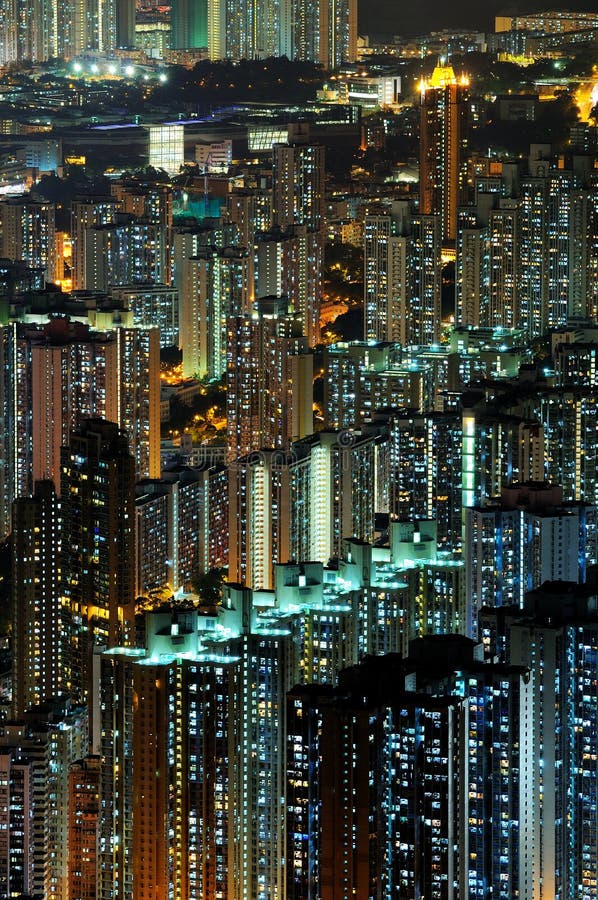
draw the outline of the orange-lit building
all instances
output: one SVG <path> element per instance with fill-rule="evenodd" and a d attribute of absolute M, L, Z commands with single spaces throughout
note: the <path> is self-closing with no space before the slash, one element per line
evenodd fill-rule
<path fill-rule="evenodd" d="M 97 833 L 99 806 L 99 790 L 100 756 L 89 756 L 71 765 L 69 772 L 69 788 L 68 863 L 68 895 L 71 900 L 95 900 L 97 887 L 96 881 Z"/>
<path fill-rule="evenodd" d="M 442 215 L 442 235 L 444 245 L 454 246 L 456 234 L 457 208 L 463 201 L 465 150 L 467 138 L 467 100 L 468 78 L 456 78 L 453 68 L 441 59 L 429 81 L 421 81 L 420 156 L 420 213 L 427 215 L 437 213 Z"/>

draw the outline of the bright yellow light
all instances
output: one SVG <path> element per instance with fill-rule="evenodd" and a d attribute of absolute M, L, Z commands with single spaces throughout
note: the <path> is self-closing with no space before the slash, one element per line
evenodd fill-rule
<path fill-rule="evenodd" d="M 435 68 L 430 79 L 429 86 L 435 88 L 442 88 L 452 84 L 456 84 L 457 82 L 452 66 L 442 64 L 438 64 Z"/>
<path fill-rule="evenodd" d="M 575 94 L 575 101 L 580 110 L 580 114 L 582 121 L 589 122 L 592 109 L 598 104 L 598 83 L 585 82 L 578 87 Z"/>

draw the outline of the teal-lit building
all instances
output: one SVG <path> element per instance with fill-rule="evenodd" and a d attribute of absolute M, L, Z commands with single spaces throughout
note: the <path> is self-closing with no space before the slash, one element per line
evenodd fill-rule
<path fill-rule="evenodd" d="M 171 6 L 171 49 L 185 49 L 208 48 L 208 9 L 207 0 L 174 0 Z"/>

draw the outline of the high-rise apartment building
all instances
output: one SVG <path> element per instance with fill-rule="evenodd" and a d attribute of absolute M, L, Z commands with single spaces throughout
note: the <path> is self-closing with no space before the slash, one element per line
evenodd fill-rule
<path fill-rule="evenodd" d="M 160 392 L 159 369 L 160 363 L 159 330 L 155 327 L 116 328 L 116 337 L 118 352 L 119 411 L 117 422 L 125 432 L 134 458 L 137 477 L 143 477 L 146 472 L 149 477 L 157 477 L 160 471 Z"/>
<path fill-rule="evenodd" d="M 551 34 L 560 34 L 572 31 L 582 31 L 593 28 L 598 27 L 598 18 L 595 12 L 575 11 L 545 11 L 541 12 L 510 16 L 500 15 L 495 16 L 495 30 L 499 32 L 513 30 L 521 30 Z"/>
<path fill-rule="evenodd" d="M 29 709 L 65 693 L 64 666 L 64 646 L 62 638 L 61 605 L 61 560 L 62 544 L 60 504 L 51 481 L 36 482 L 33 496 L 18 498 L 13 505 L 12 532 L 12 585 L 13 589 L 12 608 L 12 663 L 13 669 L 12 712 L 14 719 L 20 719 Z"/>
<path fill-rule="evenodd" d="M 530 483 L 503 487 L 501 500 L 464 510 L 464 552 L 467 574 L 467 594 L 471 607 L 473 635 L 478 610 L 485 606 L 523 606 L 525 594 L 547 581 L 585 582 L 587 567 L 597 564 L 596 525 L 598 517 L 596 507 L 579 503 L 563 503 L 561 488 L 545 483 Z"/>
<path fill-rule="evenodd" d="M 272 215 L 273 223 L 283 230 L 292 225 L 306 225 L 310 230 L 318 231 L 324 227 L 325 203 L 325 148 L 321 145 L 295 142 L 286 144 L 275 144 L 273 148 L 273 202 Z"/>
<path fill-rule="evenodd" d="M 319 325 L 320 281 L 322 258 L 321 232 L 311 230 L 305 225 L 291 225 L 285 231 L 277 226 L 255 235 L 255 297 L 286 296 L 292 309 L 301 315 L 303 333 L 311 346 L 318 341 Z"/>
<path fill-rule="evenodd" d="M 227 582 L 221 607 L 208 617 L 180 606 L 146 615 L 146 649 L 120 648 L 105 651 L 101 656 L 102 766 L 102 816 L 100 822 L 100 876 L 103 898 L 151 891 L 157 884 L 177 897 L 198 896 L 210 891 L 238 899 L 264 895 L 283 897 L 288 862 L 285 851 L 286 693 L 294 683 L 337 683 L 340 671 L 368 654 L 407 652 L 409 640 L 425 632 L 461 626 L 460 563 L 455 559 L 442 561 L 437 557 L 433 523 L 421 523 L 421 527 L 393 529 L 391 559 L 378 548 L 357 539 L 343 541 L 338 569 L 324 570 L 321 563 L 295 562 L 275 566 L 269 591 Z"/>
<path fill-rule="evenodd" d="M 598 706 L 595 693 L 591 687 L 595 671 L 595 657 L 598 647 L 598 629 L 595 589 L 560 581 L 547 582 L 527 596 L 524 609 L 484 610 L 480 618 L 480 634 L 490 651 L 509 664 L 525 666 L 532 693 L 525 738 L 529 748 L 525 758 L 525 777 L 529 786 L 525 806 L 521 809 L 520 822 L 531 838 L 526 856 L 521 858 L 521 896 L 535 896 L 540 892 L 563 897 L 593 897 L 596 893 L 596 846 L 592 836 L 596 828 L 596 777 L 592 759 L 596 754 L 596 725 Z"/>
<path fill-rule="evenodd" d="M 71 763 L 85 754 L 88 738 L 86 710 L 61 701 L 43 705 L 30 712 L 25 719 L 4 721 L 0 734 L 0 768 L 2 772 L 2 839 L 0 843 L 0 888 L 3 893 L 13 892 L 68 900 L 68 774 Z"/>
<path fill-rule="evenodd" d="M 414 214 L 407 201 L 394 201 L 389 213 L 366 216 L 364 232 L 364 338 L 368 341 L 397 341 L 404 345 L 424 345 L 439 341 L 441 314 L 441 272 L 442 226 L 441 217 L 437 214 L 430 215 Z"/>
<path fill-rule="evenodd" d="M 273 589 L 274 565 L 294 559 L 311 558 L 309 552 L 309 524 L 307 502 L 309 488 L 310 462 L 307 456 L 295 450 L 290 454 L 281 450 L 263 449 L 238 458 L 229 468 L 229 580 L 253 588 Z"/>
<path fill-rule="evenodd" d="M 79 323 L 71 323 L 68 318 L 56 317 L 43 326 L 6 326 L 3 330 L 3 350 L 5 362 L 1 377 L 3 384 L 3 423 L 4 493 L 7 503 L 33 490 L 33 480 L 52 479 L 59 494 L 61 478 L 60 447 L 67 443 L 70 432 L 84 416 L 98 416 L 120 424 L 126 430 L 136 462 L 137 473 L 143 477 L 159 475 L 159 337 L 157 328 L 117 328 L 109 332 L 99 332 Z"/>
<path fill-rule="evenodd" d="M 18 62 L 43 62 L 55 58 L 71 59 L 91 49 L 110 54 L 117 48 L 131 48 L 134 44 L 134 0 L 124 0 L 118 3 L 114 0 L 33 0 L 9 0 L 0 27 L 0 64 Z"/>
<path fill-rule="evenodd" d="M 93 690 L 93 648 L 114 646 L 127 643 L 133 639 L 135 606 L 135 463 L 125 433 L 115 423 L 97 419 L 86 419 L 69 437 L 69 444 L 61 452 L 64 565 L 63 604 L 66 621 L 64 627 L 68 642 L 67 652 L 70 670 L 69 690 L 79 700 L 90 700 Z"/>
<path fill-rule="evenodd" d="M 99 792 L 100 758 L 96 756 L 88 756 L 71 764 L 68 774 L 68 900 L 94 900 L 97 896 L 97 853 L 98 823 L 100 811 Z"/>
<path fill-rule="evenodd" d="M 101 416 L 121 424 L 127 431 L 136 460 L 138 476 L 155 478 L 160 472 L 159 441 L 160 417 L 159 348 L 158 328 L 123 328 L 121 315 L 115 317 L 116 328 L 111 314 L 104 316 L 97 309 L 91 317 L 110 327 L 109 332 L 99 331 L 61 316 L 40 317 L 44 325 L 9 324 L 0 327 L 0 460 L 0 533 L 7 534 L 10 530 L 11 506 L 14 498 L 32 494 L 34 480 L 51 478 L 59 492 L 60 478 L 59 452 L 62 445 L 68 442 L 69 432 L 83 416 Z"/>
<path fill-rule="evenodd" d="M 228 537 L 228 480 L 226 470 L 221 466 L 207 466 L 203 468 L 166 469 L 161 480 L 141 480 L 136 486 L 137 582 L 137 593 L 141 595 L 168 585 L 174 593 L 190 585 L 192 578 L 198 573 L 225 566 L 227 561 Z"/>
<path fill-rule="evenodd" d="M 233 187 L 227 197 L 227 214 L 230 221 L 236 225 L 239 246 L 248 248 L 253 246 L 256 232 L 265 231 L 269 229 L 272 220 L 271 211 L 271 192 L 264 187 L 250 189 L 246 188 L 242 189 Z"/>
<path fill-rule="evenodd" d="M 432 519 L 437 522 L 438 540 L 445 548 L 457 549 L 461 542 L 462 523 L 461 420 L 456 413 L 419 413 L 413 410 L 395 412 L 389 423 L 390 464 L 389 509 L 392 519 L 414 521 L 420 519 Z"/>
<path fill-rule="evenodd" d="M 181 335 L 180 342 L 183 353 L 183 375 L 220 379 L 226 372 L 226 355 L 227 317 L 251 313 L 253 296 L 253 268 L 249 252 L 243 248 L 231 247 L 219 248 L 208 246 L 199 249 L 196 255 L 183 261 L 183 285 L 181 299 Z"/>
<path fill-rule="evenodd" d="M 289 453 L 261 449 L 238 459 L 229 471 L 229 573 L 233 580 L 254 588 L 271 588 L 273 584 L 273 565 L 296 559 L 310 559 L 326 564 L 330 558 L 341 556 L 343 538 L 354 537 L 366 541 L 373 540 L 376 491 L 375 468 L 377 435 L 357 432 L 333 432 L 323 431 L 292 445 Z"/>
<path fill-rule="evenodd" d="M 129 179 L 125 178 L 111 183 L 111 194 L 120 205 L 122 212 L 131 214 L 166 228 L 172 227 L 173 221 L 173 186 L 166 181 L 145 180 L 136 178 Z M 172 133 L 180 137 L 180 131 Z"/>
<path fill-rule="evenodd" d="M 94 197 L 87 199 L 78 199 L 73 201 L 71 209 L 72 268 L 72 280 L 74 290 L 87 289 L 87 230 L 96 226 L 114 223 L 119 205 L 113 197 Z"/>
<path fill-rule="evenodd" d="M 124 309 L 131 311 L 133 325 L 147 328 L 159 326 L 160 348 L 174 347 L 179 345 L 180 334 L 179 319 L 179 297 L 176 289 L 167 285 L 152 282 L 119 286 L 111 289 L 111 296 L 115 298 Z"/>
<path fill-rule="evenodd" d="M 293 228 L 292 233 L 298 242 L 296 252 L 298 268 L 298 292 L 289 296 L 296 310 L 302 314 L 303 332 L 311 346 L 319 342 L 319 310 L 321 269 L 323 258 L 324 234 L 325 172 L 323 146 L 295 141 L 287 144 L 274 144 L 273 150 L 272 223 L 284 231 L 295 226 L 305 226 L 305 231 L 301 228 Z M 291 136 L 299 138 L 299 133 Z"/>
<path fill-rule="evenodd" d="M 21 261 L 2 258 L 0 261 L 0 290 L 3 296 L 8 297 L 12 299 L 28 291 L 35 290 L 39 290 L 44 287 L 43 270 L 36 268 L 30 267 L 25 263 Z"/>
<path fill-rule="evenodd" d="M 522 327 L 519 281 L 519 239 L 520 219 L 517 200 L 492 194 L 478 195 L 478 205 L 476 209 L 466 208 L 458 211 L 456 266 L 456 303 L 455 318 L 458 323 L 476 326 L 508 329 Z"/>
<path fill-rule="evenodd" d="M 90 226 L 85 233 L 85 285 L 88 290 L 107 292 L 111 287 L 128 285 L 134 282 L 154 282 L 158 284 L 169 284 L 171 276 L 170 249 L 171 229 L 148 218 L 141 218 L 129 213 L 117 213 L 114 221 Z"/>
<path fill-rule="evenodd" d="M 329 71 L 357 60 L 357 5 L 355 0 L 293 0 L 292 32 L 293 56 L 296 59 L 320 63 L 324 69 Z"/>
<path fill-rule="evenodd" d="M 305 445 L 309 450 L 311 462 L 311 477 L 309 487 L 310 558 L 325 563 L 332 557 L 341 555 L 343 538 L 352 536 L 365 541 L 372 541 L 374 531 L 375 481 L 374 475 L 376 435 L 357 432 L 331 432 L 323 431 L 306 440 Z"/>
<path fill-rule="evenodd" d="M 582 501 L 591 505 L 596 504 L 596 438 L 598 423 L 594 388 L 570 381 L 562 386 L 549 387 L 544 383 L 538 384 L 536 390 L 524 397 L 499 390 L 489 403 L 473 394 L 465 395 L 467 402 L 463 410 L 463 437 L 462 460 L 463 482 L 463 507 L 484 503 L 485 498 L 499 495 L 503 485 L 513 481 L 546 480 L 561 485 L 565 502 Z M 521 380 L 514 379 L 504 382 L 515 387 Z"/>
<path fill-rule="evenodd" d="M 550 328 L 562 327 L 570 316 L 593 316 L 595 311 L 596 279 L 592 259 L 597 210 L 596 191 L 583 156 L 574 156 L 567 161 L 554 159 L 550 145 L 531 145 L 526 167 L 502 164 L 502 174 L 493 189 L 484 178 L 476 178 L 476 205 L 458 210 L 456 290 L 456 320 L 462 324 L 522 329 L 530 340 Z"/>
<path fill-rule="evenodd" d="M 522 772 L 525 747 L 520 747 L 520 720 L 531 705 L 524 667 L 482 663 L 478 647 L 462 636 L 429 637 L 412 643 L 407 660 L 393 655 L 367 661 L 341 674 L 339 688 L 319 686 L 296 687 L 287 697 L 287 897 L 337 897 L 349 892 L 371 897 L 378 889 L 406 896 L 480 896 L 492 885 L 492 894 L 506 899 L 520 893 L 520 856 L 528 850 L 526 833 L 519 828 L 526 783 Z"/>
<path fill-rule="evenodd" d="M 208 21 L 210 4 L 209 0 L 173 0 L 171 11 L 171 48 L 176 49 L 194 49 L 203 48 L 208 49 Z"/>
<path fill-rule="evenodd" d="M 54 281 L 56 266 L 55 227 L 55 209 L 53 204 L 32 199 L 28 196 L 5 199 L 0 204 L 0 222 L 2 233 L 1 256 L 11 260 L 23 260 L 27 265 L 43 270 L 46 281 Z"/>
<path fill-rule="evenodd" d="M 264 447 L 286 449 L 290 442 L 313 433 L 313 357 L 308 351 L 306 339 L 301 335 L 301 322 L 298 314 L 289 314 L 287 298 L 270 297 L 260 300 L 258 315 L 231 317 L 227 320 L 227 459 L 232 460 Z"/>
<path fill-rule="evenodd" d="M 452 67 L 441 59 L 428 82 L 422 81 L 421 86 L 420 147 L 420 213 L 425 215 L 440 214 L 442 225 L 442 241 L 454 245 L 456 236 L 457 210 L 462 201 L 464 186 L 464 168 L 467 133 L 467 95 L 468 81 L 466 77 L 457 78 Z"/>
<path fill-rule="evenodd" d="M 375 409 L 393 405 L 388 396 L 380 397 L 375 389 L 373 398 L 367 387 L 375 382 L 377 375 L 381 376 L 400 365 L 402 354 L 401 346 L 397 343 L 356 341 L 349 343 L 340 343 L 327 346 L 324 351 L 324 413 L 327 427 L 341 429 L 361 426 L 366 418 L 370 418 Z M 419 403 L 411 402 L 407 399 L 402 405 L 418 407 Z"/>
<path fill-rule="evenodd" d="M 407 204 L 397 201 L 389 214 L 368 215 L 364 222 L 364 340 L 369 341 L 400 341 L 400 312 L 399 307 L 401 295 L 408 295 L 408 276 L 407 272 L 408 242 L 403 236 L 408 231 L 405 219 L 408 214 Z"/>
<path fill-rule="evenodd" d="M 240 0 L 225 0 L 226 44 L 226 56 L 236 59 L 266 58 L 270 56 L 290 55 L 290 32 L 288 26 L 289 7 L 285 0 Z"/>
<path fill-rule="evenodd" d="M 52 479 L 59 494 L 61 489 L 61 474 L 60 457 L 61 447 L 66 444 L 70 433 L 82 416 L 98 415 L 111 421 L 119 421 L 118 387 L 112 373 L 118 371 L 118 347 L 113 335 L 92 332 L 84 326 L 71 326 L 68 320 L 58 319 L 24 337 L 30 344 L 31 362 L 31 403 L 30 407 L 33 473 L 33 479 Z"/>
<path fill-rule="evenodd" d="M 133 771 L 132 734 L 133 702 L 133 666 L 136 659 L 142 659 L 145 655 L 143 648 L 122 647 L 102 652 L 100 676 L 100 729 L 101 741 L 98 749 L 101 753 L 100 782 L 100 807 L 97 867 L 97 897 L 103 900 L 124 900 L 132 895 L 132 835 Z"/>
<path fill-rule="evenodd" d="M 264 893 L 280 897 L 283 889 L 281 798 L 284 790 L 284 769 L 278 747 L 283 738 L 284 694 L 293 681 L 289 636 L 268 628 L 232 639 L 225 653 L 220 652 L 218 639 L 212 648 L 198 646 L 197 612 L 183 611 L 148 616 L 148 651 L 109 651 L 102 656 L 102 695 L 105 700 L 102 741 L 102 790 L 108 815 L 103 817 L 100 844 L 101 897 L 127 896 L 127 889 L 142 897 L 154 895 L 157 886 L 174 897 L 203 896 L 211 891 L 235 898 L 251 897 Z M 128 772 L 124 781 L 120 770 L 124 764 Z"/>
<path fill-rule="evenodd" d="M 410 282 L 411 294 L 403 295 L 400 307 L 400 319 L 404 324 L 400 331 L 399 340 L 404 344 L 424 346 L 437 343 L 440 336 L 441 310 L 441 267 L 442 223 L 441 216 L 437 214 L 429 215 L 420 214 L 413 220 L 413 236 L 411 250 Z"/>
<path fill-rule="evenodd" d="M 33 820 L 34 813 L 32 764 L 29 760 L 21 759 L 17 749 L 1 748 L 0 753 L 0 769 L 2 808 L 0 819 L 2 827 L 2 837 L 0 841 L 0 888 L 7 896 L 14 892 L 18 894 L 31 893 L 34 889 Z"/>

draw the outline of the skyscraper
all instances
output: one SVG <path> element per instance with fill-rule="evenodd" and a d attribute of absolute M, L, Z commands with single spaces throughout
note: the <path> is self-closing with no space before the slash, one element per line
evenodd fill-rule
<path fill-rule="evenodd" d="M 76 698 L 87 701 L 92 695 L 93 648 L 125 644 L 132 640 L 135 608 L 135 525 L 134 492 L 135 465 L 125 434 L 116 424 L 99 419 L 87 419 L 69 436 L 69 447 L 64 447 L 61 454 L 64 536 L 64 610 L 70 672 L 69 689 Z"/>
<path fill-rule="evenodd" d="M 407 224 L 405 220 L 409 215 L 407 202 L 396 201 L 388 214 L 373 214 L 366 216 L 364 227 L 364 340 L 369 341 L 396 341 L 400 339 L 400 322 L 399 303 L 402 296 L 407 297 L 409 293 Z"/>
<path fill-rule="evenodd" d="M 160 330 L 160 348 L 178 346 L 180 333 L 179 322 L 179 299 L 177 290 L 164 284 L 142 283 L 120 286 L 111 290 L 111 296 L 117 299 L 125 310 L 132 312 L 132 324 L 148 328 L 157 326 Z"/>
<path fill-rule="evenodd" d="M 195 574 L 224 566 L 227 560 L 228 536 L 227 473 L 223 466 L 206 466 L 202 468 L 181 467 L 165 470 L 162 479 L 144 480 L 137 483 L 136 513 L 137 525 L 137 591 L 140 595 L 169 584 L 173 593 L 190 585 L 191 580 Z"/>
<path fill-rule="evenodd" d="M 227 459 L 231 460 L 264 447 L 268 448 L 287 449 L 290 442 L 313 433 L 313 358 L 307 347 L 306 339 L 301 336 L 301 321 L 299 315 L 288 312 L 287 298 L 270 297 L 260 300 L 258 315 L 230 317 L 227 321 Z"/>
<path fill-rule="evenodd" d="M 290 11 L 287 0 L 224 0 L 226 8 L 225 16 L 226 24 L 226 56 L 235 59 L 250 59 L 284 55 L 291 56 L 290 41 L 290 31 L 288 25 L 288 19 Z"/>
<path fill-rule="evenodd" d="M 320 63 L 326 71 L 336 69 L 344 64 L 356 62 L 357 56 L 357 5 L 355 0 L 292 0 L 293 13 L 292 24 L 293 58 Z"/>
<path fill-rule="evenodd" d="M 73 289 L 78 290 L 88 288 L 87 249 L 87 229 L 100 225 L 110 224 L 115 221 L 118 204 L 114 197 L 96 197 L 87 199 L 78 199 L 73 201 L 71 209 L 72 266 Z"/>
<path fill-rule="evenodd" d="M 133 282 L 153 282 L 164 284 L 170 283 L 170 227 L 149 219 L 128 213 L 117 213 L 113 221 L 90 226 L 85 232 L 85 285 L 86 289 L 107 292 L 110 287 L 127 285 Z"/>
<path fill-rule="evenodd" d="M 456 319 L 463 324 L 523 329 L 529 339 L 566 323 L 568 316 L 593 316 L 596 295 L 592 245 L 596 224 L 595 189 L 582 156 L 557 162 L 549 145 L 534 144 L 530 148 L 526 166 L 503 163 L 501 176 L 493 186 L 484 178 L 476 178 L 476 205 L 459 209 L 457 234 Z"/>
<path fill-rule="evenodd" d="M 120 328 L 107 332 L 99 332 L 63 317 L 56 317 L 43 326 L 7 326 L 3 329 L 6 366 L 2 369 L 4 430 L 0 440 L 3 444 L 5 491 L 9 504 L 17 496 L 31 493 L 33 480 L 52 479 L 60 494 L 61 470 L 59 460 L 61 446 L 68 443 L 69 433 L 84 416 L 97 416 L 118 423 L 126 429 L 135 458 L 138 476 L 155 476 L 159 474 L 159 337 L 157 328 Z"/>
<path fill-rule="evenodd" d="M 183 354 L 183 374 L 187 377 L 206 377 L 219 380 L 226 372 L 226 356 L 227 318 L 250 312 L 253 289 L 252 265 L 248 251 L 244 248 L 228 247 L 221 249 L 211 246 L 199 248 L 198 254 L 183 261 L 183 284 L 181 302 L 181 342 Z"/>
<path fill-rule="evenodd" d="M 208 634 L 199 633 L 206 646 L 199 646 L 197 612 L 192 610 L 147 615 L 147 650 L 119 649 L 102 653 L 102 815 L 100 842 L 101 897 L 154 896 L 156 887 L 176 898 L 207 895 L 210 891 L 240 900 L 265 894 L 280 898 L 283 891 L 283 824 L 284 762 L 279 750 L 284 734 L 284 696 L 294 679 L 294 656 L 289 632 L 274 627 L 249 630 L 248 609 L 238 604 L 238 623 L 245 622 L 243 635 L 238 629 L 223 654 L 217 634 L 213 645 Z"/>
<path fill-rule="evenodd" d="M 311 347 L 319 341 L 319 310 L 324 240 L 325 164 L 324 146 L 310 144 L 299 131 L 293 136 L 298 139 L 287 144 L 274 144 L 273 150 L 272 223 L 285 231 L 289 228 L 298 241 L 297 292 L 289 297 L 296 311 L 302 313 L 303 331 Z"/>
<path fill-rule="evenodd" d="M 229 580 L 256 589 L 272 589 L 274 582 L 274 566 L 278 563 L 285 563 L 292 559 L 301 559 L 309 556 L 309 524 L 305 500 L 309 490 L 310 464 L 309 458 L 299 452 L 287 453 L 280 450 L 264 449 L 239 458 L 229 468 Z"/>
<path fill-rule="evenodd" d="M 520 719 L 530 708 L 530 691 L 523 666 L 492 665 L 481 661 L 481 646 L 457 635 L 426 638 L 412 642 L 407 660 L 394 655 L 370 659 L 341 673 L 339 687 L 298 686 L 288 694 L 287 788 L 288 894 L 290 898 L 373 896 L 377 891 L 402 897 L 442 897 L 483 896 L 492 884 L 492 895 L 509 900 L 520 892 L 520 854 L 527 852 L 526 833 L 519 830 L 525 783 L 521 774 Z"/>
<path fill-rule="evenodd" d="M 171 48 L 176 49 L 187 49 L 208 48 L 208 14 L 209 0 L 173 0 L 171 11 Z"/>
<path fill-rule="evenodd" d="M 64 900 L 68 899 L 68 777 L 70 764 L 86 752 L 88 735 L 85 709 L 57 701 L 39 706 L 23 719 L 4 722 L 0 734 L 0 766 L 2 770 L 3 805 L 0 814 L 4 839 L 0 844 L 0 883 L 3 892 L 8 890 Z"/>
<path fill-rule="evenodd" d="M 255 234 L 255 298 L 271 296 L 286 296 L 292 309 L 301 316 L 303 334 L 307 337 L 309 345 L 313 346 L 319 339 L 319 319 L 320 283 L 323 246 L 321 232 L 309 229 L 305 224 L 291 225 L 284 231 L 278 226 Z"/>
<path fill-rule="evenodd" d="M 13 587 L 13 650 L 12 654 L 13 672 L 12 714 L 18 720 L 31 708 L 65 692 L 64 653 L 60 598 L 61 590 L 61 555 L 62 551 L 60 505 L 51 481 L 36 482 L 34 496 L 18 498 L 13 505 L 12 533 L 13 561 L 12 583 Z"/>
<path fill-rule="evenodd" d="M 525 593 L 548 581 L 584 582 L 588 565 L 596 565 L 596 506 L 579 503 L 563 503 L 561 489 L 549 483 L 532 483 L 504 486 L 501 500 L 488 501 L 485 505 L 464 509 L 464 554 L 467 571 L 467 595 L 471 608 L 472 635 L 476 635 L 477 611 L 485 606 L 523 606 Z"/>
<path fill-rule="evenodd" d="M 532 691 L 525 738 L 528 748 L 522 773 L 528 786 L 526 801 L 520 812 L 521 828 L 533 837 L 521 862 L 522 896 L 535 896 L 540 892 L 563 897 L 592 897 L 596 895 L 597 848 L 592 836 L 597 828 L 597 809 L 595 801 L 598 791 L 595 766 L 598 707 L 596 693 L 591 686 L 595 676 L 595 661 L 598 650 L 598 629 L 595 589 L 559 581 L 545 583 L 526 597 L 524 609 L 484 610 L 480 618 L 480 632 L 489 652 L 509 664 L 525 666 Z"/>
<path fill-rule="evenodd" d="M 443 242 L 454 246 L 456 236 L 457 208 L 462 201 L 464 185 L 464 152 L 466 144 L 467 100 L 468 79 L 464 77 L 458 80 L 452 67 L 441 58 L 429 81 L 421 81 L 420 152 L 420 213 L 427 215 L 436 213 L 441 215 Z"/>
<path fill-rule="evenodd" d="M 313 145 L 307 140 L 302 142 L 297 141 L 286 144 L 275 144 L 273 148 L 273 207 L 272 214 L 273 222 L 283 230 L 292 225 L 303 224 L 313 231 L 318 231 L 324 227 L 325 175 L 324 160 L 326 151 L 322 145 Z"/>
<path fill-rule="evenodd" d="M 1 256 L 13 260 L 22 260 L 31 266 L 41 268 L 47 281 L 54 281 L 56 262 L 55 231 L 55 209 L 53 204 L 35 200 L 28 196 L 4 199 L 0 204 L 0 222 L 2 230 Z"/>
<path fill-rule="evenodd" d="M 364 338 L 368 341 L 398 341 L 403 345 L 425 345 L 439 341 L 441 313 L 441 272 L 442 225 L 440 215 L 414 214 L 407 201 L 394 201 L 388 213 L 368 215 L 365 220 L 364 273 Z"/>
<path fill-rule="evenodd" d="M 96 756 L 89 756 L 71 764 L 68 775 L 68 897 L 72 900 L 94 900 L 97 896 L 97 845 L 98 819 L 100 811 L 99 792 L 100 758 Z"/>

